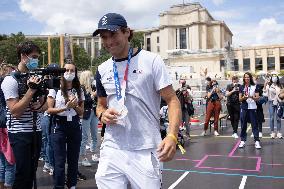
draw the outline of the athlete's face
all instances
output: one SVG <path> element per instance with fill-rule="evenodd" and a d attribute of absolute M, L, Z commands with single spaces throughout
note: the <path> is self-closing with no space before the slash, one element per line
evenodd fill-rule
<path fill-rule="evenodd" d="M 113 32 L 106 30 L 102 30 L 100 33 L 100 38 L 101 36 L 103 46 L 105 47 L 108 52 L 112 54 L 115 58 L 125 58 L 125 56 L 127 56 L 128 50 L 128 38 L 130 34 L 130 30 L 128 28 L 124 33 L 119 29 L 118 31 L 114 32 Z M 125 54 L 126 51 L 126 55 Z"/>

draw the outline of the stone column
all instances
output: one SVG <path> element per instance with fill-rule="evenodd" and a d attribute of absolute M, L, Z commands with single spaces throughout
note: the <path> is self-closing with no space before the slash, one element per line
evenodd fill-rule
<path fill-rule="evenodd" d="M 279 48 L 275 48 L 274 50 L 275 60 L 275 71 L 276 71 L 280 73 L 280 49 Z"/>
<path fill-rule="evenodd" d="M 252 73 L 255 73 L 256 72 L 255 65 L 255 53 L 254 49 L 253 49 L 249 51 L 250 65 L 250 69 Z"/>
<path fill-rule="evenodd" d="M 261 54 L 263 65 L 263 71 L 267 72 L 268 71 L 267 66 L 268 66 L 267 63 L 267 49 L 261 49 Z"/>

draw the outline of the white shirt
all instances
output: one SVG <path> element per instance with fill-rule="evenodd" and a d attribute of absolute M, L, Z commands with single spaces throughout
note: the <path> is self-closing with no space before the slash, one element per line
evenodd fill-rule
<path fill-rule="evenodd" d="M 51 97 L 55 99 L 55 108 L 64 108 L 66 105 L 64 97 L 61 91 L 62 90 L 58 90 L 56 94 L 56 91 L 54 89 L 50 89 L 49 92 L 48 97 Z M 63 112 L 58 113 L 57 115 L 62 116 L 72 116 L 72 117 L 77 115 L 77 112 L 72 108 L 69 109 Z M 75 88 L 74 90 L 68 90 L 68 96 L 70 96 L 74 95 L 76 98 L 78 102 L 79 100 L 78 95 L 76 91 L 75 92 Z M 84 93 L 82 89 L 81 91 L 81 100 L 84 101 L 85 99 Z"/>
<path fill-rule="evenodd" d="M 252 98 L 248 98 L 246 101 L 248 104 L 248 109 L 257 109 L 257 107 L 256 103 Z M 248 87 L 248 96 L 253 96 L 255 95 L 256 85 Z"/>
<path fill-rule="evenodd" d="M 28 106 L 23 113 L 20 118 L 13 117 L 8 107 L 7 110 L 7 120 L 6 124 L 8 129 L 8 132 L 13 133 L 20 133 L 33 132 L 33 113 L 30 106 Z M 15 99 L 19 97 L 18 90 L 18 82 L 11 76 L 6 76 L 3 81 L 1 85 L 1 88 L 4 94 L 5 100 L 11 99 Z M 37 119 L 36 123 L 37 127 L 37 131 L 41 131 L 40 120 L 40 113 L 37 114 Z"/>

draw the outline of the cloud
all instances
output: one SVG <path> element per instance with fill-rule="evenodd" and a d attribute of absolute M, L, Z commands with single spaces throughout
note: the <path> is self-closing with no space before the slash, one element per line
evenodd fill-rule
<path fill-rule="evenodd" d="M 284 44 L 284 24 L 281 24 L 277 22 L 275 18 L 263 18 L 257 23 L 245 23 L 247 24 L 240 23 L 232 24 L 232 27 L 230 28 L 233 32 L 234 36 L 233 37 L 233 44 L 236 46 L 240 46 L 238 45 L 245 46 L 259 45 L 280 44 Z"/>
<path fill-rule="evenodd" d="M 20 0 L 19 5 L 21 10 L 26 13 L 39 22 L 43 23 L 45 27 L 41 34 L 68 33 L 90 33 L 95 30 L 99 19 L 107 12 L 117 12 L 124 15 L 129 24 L 130 28 L 139 29 L 157 26 L 158 20 L 159 19 L 158 14 L 163 10 L 168 10 L 171 5 L 180 3 L 180 0 L 174 0 L 165 2 L 161 0 L 154 1 L 150 0 L 137 1 L 129 0 L 106 0 L 102 1 L 98 0 L 49 0 Z"/>

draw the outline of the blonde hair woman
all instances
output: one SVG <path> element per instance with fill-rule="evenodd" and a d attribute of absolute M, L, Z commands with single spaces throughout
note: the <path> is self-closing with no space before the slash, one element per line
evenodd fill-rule
<path fill-rule="evenodd" d="M 93 92 L 92 87 L 91 85 L 94 77 L 93 76 L 92 72 L 87 70 L 88 71 L 83 71 L 80 76 L 80 83 L 83 89 L 85 97 L 84 111 L 82 123 L 82 140 L 81 145 L 80 154 L 82 158 L 82 165 L 85 166 L 91 166 L 91 164 L 87 158 L 86 153 L 86 147 L 88 143 L 88 133 L 91 133 L 91 140 L 92 142 L 90 148 L 91 152 L 95 154 L 92 155 L 92 160 L 94 161 L 98 161 L 98 157 L 95 153 L 97 141 L 97 130 L 98 120 L 95 114 L 94 107 L 94 106 L 96 102 L 96 92 Z"/>

